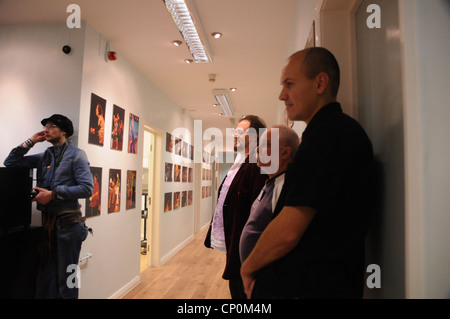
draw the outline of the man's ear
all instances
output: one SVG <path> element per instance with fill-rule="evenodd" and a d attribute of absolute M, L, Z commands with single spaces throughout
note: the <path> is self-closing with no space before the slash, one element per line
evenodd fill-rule
<path fill-rule="evenodd" d="M 320 95 L 324 94 L 329 86 L 330 79 L 329 78 L 328 74 L 321 72 L 316 77 L 317 93 Z"/>
<path fill-rule="evenodd" d="M 292 153 L 292 148 L 288 146 L 286 146 L 282 148 L 280 154 L 280 158 L 287 159 L 290 157 L 291 157 Z"/>

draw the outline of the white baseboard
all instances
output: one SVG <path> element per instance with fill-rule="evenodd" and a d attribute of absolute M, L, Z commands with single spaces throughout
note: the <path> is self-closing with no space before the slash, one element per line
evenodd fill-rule
<path fill-rule="evenodd" d="M 124 296 L 130 291 L 137 286 L 140 282 L 140 276 L 136 276 L 136 277 L 108 298 L 109 299 L 120 299 Z M 187 245 L 194 239 L 194 235 L 192 235 L 188 237 L 188 238 L 178 245 L 162 258 L 161 259 L 161 265 L 165 264 L 166 262 Z M 204 227 L 207 225 L 203 226 Z"/>
<path fill-rule="evenodd" d="M 168 253 L 164 256 L 161 259 L 161 265 L 163 265 L 171 258 L 188 244 L 194 239 L 194 235 L 193 234 L 188 237 L 188 238 L 178 245 Z"/>
<path fill-rule="evenodd" d="M 211 222 L 209 221 L 204 225 L 202 226 L 200 232 L 202 232 L 207 228 L 210 226 Z"/>
<path fill-rule="evenodd" d="M 107 299 L 120 299 L 124 296 L 134 288 L 140 283 L 140 275 L 134 278 L 128 283 L 112 295 Z"/>

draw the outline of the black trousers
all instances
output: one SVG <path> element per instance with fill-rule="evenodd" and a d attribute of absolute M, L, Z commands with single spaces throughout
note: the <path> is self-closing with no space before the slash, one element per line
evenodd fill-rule
<path fill-rule="evenodd" d="M 233 279 L 229 280 L 229 287 L 232 299 L 247 299 L 246 295 L 244 291 L 242 279 L 240 278 L 238 279 Z"/>

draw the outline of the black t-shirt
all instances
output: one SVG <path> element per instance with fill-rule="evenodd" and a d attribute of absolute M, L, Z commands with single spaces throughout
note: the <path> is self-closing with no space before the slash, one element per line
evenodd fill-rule
<path fill-rule="evenodd" d="M 316 209 L 316 214 L 296 247 L 285 256 L 269 265 L 258 274 L 253 295 L 256 298 L 362 298 L 364 279 L 364 238 L 367 233 L 371 215 L 371 189 L 373 174 L 373 152 L 371 142 L 362 128 L 356 121 L 342 112 L 339 103 L 331 103 L 320 109 L 313 118 L 302 135 L 302 142 L 293 162 L 287 170 L 285 183 L 274 213 L 274 218 L 286 206 L 308 206 Z"/>

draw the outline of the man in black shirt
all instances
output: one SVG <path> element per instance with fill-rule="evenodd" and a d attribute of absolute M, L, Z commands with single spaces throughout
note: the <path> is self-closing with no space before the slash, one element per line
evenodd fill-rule
<path fill-rule="evenodd" d="M 364 284 L 364 242 L 370 219 L 370 205 L 369 201 L 373 162 L 373 152 L 371 142 L 362 128 L 355 120 L 344 114 L 336 100 L 339 84 L 340 73 L 337 61 L 329 51 L 323 48 L 311 48 L 298 52 L 290 57 L 283 71 L 281 81 L 283 87 L 279 98 L 285 102 L 289 120 L 305 121 L 307 125 L 293 163 L 286 172 L 286 180 L 274 213 L 274 218 L 263 233 L 253 251 L 242 265 L 241 272 L 247 296 L 255 298 L 361 298 Z"/>

